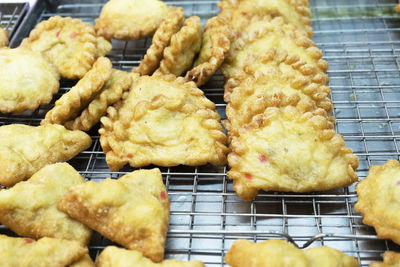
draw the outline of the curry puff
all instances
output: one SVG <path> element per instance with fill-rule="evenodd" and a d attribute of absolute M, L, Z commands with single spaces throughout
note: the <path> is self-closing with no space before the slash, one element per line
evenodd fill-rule
<path fill-rule="evenodd" d="M 46 58 L 57 68 L 62 77 L 70 79 L 75 79 L 82 78 L 86 72 L 90 70 L 97 57 L 105 54 L 111 49 L 111 45 L 105 39 L 98 39 L 92 26 L 76 18 L 55 16 L 39 23 L 31 32 L 28 38 L 25 38 L 21 44 L 21 46 L 38 52 L 42 52 Z"/>
<path fill-rule="evenodd" d="M 308 0 L 283 0 L 279 1 L 275 0 L 222 0 L 217 4 L 221 10 L 219 16 L 227 18 L 232 29 L 239 32 L 247 25 L 249 20 L 255 17 L 261 17 L 267 15 L 276 16 L 280 16 L 284 19 L 285 23 L 289 23 L 295 25 L 299 25 L 299 28 L 304 29 L 309 37 L 312 37 L 313 33 L 311 26 L 311 12 L 308 4 Z"/>
<path fill-rule="evenodd" d="M 164 74 L 172 73 L 176 76 L 179 76 L 189 69 L 193 64 L 194 59 L 196 55 L 200 50 L 202 41 L 202 35 L 203 31 L 201 25 L 200 18 L 196 16 L 192 16 L 185 20 L 185 25 L 175 34 L 171 38 L 169 46 L 164 49 L 162 62 L 161 60 L 159 70 Z"/>
<path fill-rule="evenodd" d="M 53 96 L 59 89 L 59 75 L 57 70 L 43 58 L 41 54 L 27 49 L 21 48 L 10 49 L 8 48 L 0 48 L 0 108 L 0 112 L 5 113 L 20 113 L 26 110 L 35 110 L 40 105 L 50 103 Z"/>
<path fill-rule="evenodd" d="M 387 251 L 382 255 L 384 261 L 382 262 L 372 262 L 370 265 L 370 267 L 396 267 L 400 266 L 400 253 L 396 253 L 391 251 Z"/>
<path fill-rule="evenodd" d="M 60 125 L 30 126 L 19 124 L 13 124 L 0 127 L 0 161 L 0 184 L 7 187 L 15 184 L 30 177 L 36 172 L 48 164 L 69 160 L 90 146 L 92 142 L 90 136 L 83 132 L 79 131 L 69 131 Z"/>
<path fill-rule="evenodd" d="M 9 32 L 6 30 L 0 27 L 0 47 L 8 46 L 9 41 L 8 38 L 9 36 Z"/>
<path fill-rule="evenodd" d="M 142 76 L 132 73 L 133 79 L 132 87 L 118 107 L 109 107 L 108 116 L 101 119 L 103 126 L 99 131 L 101 145 L 106 155 L 106 161 L 111 170 L 118 170 L 128 163 L 133 167 L 139 167 L 154 164 L 160 166 L 167 166 L 186 165 L 195 166 L 210 163 L 223 166 L 226 162 L 226 137 L 220 124 L 220 118 L 215 109 L 215 104 L 206 98 L 201 90 L 197 88 L 193 82 L 185 82 L 184 78 L 171 75 L 164 75 L 157 73 L 152 76 Z"/>
<path fill-rule="evenodd" d="M 36 239 L 43 237 L 52 237 L 62 239 L 75 240 L 85 245 L 89 242 L 91 235 L 91 230 L 84 225 L 74 220 L 67 215 L 56 208 L 57 201 L 74 185 L 85 183 L 83 177 L 71 166 L 67 163 L 55 163 L 57 164 L 47 165 L 37 172 L 28 180 L 17 184 L 12 188 L 0 191 L 0 222 L 8 227 L 20 236 L 30 237 Z"/>
<path fill-rule="evenodd" d="M 354 207 L 357 211 L 361 213 L 363 217 L 363 223 L 374 227 L 379 238 L 393 240 L 395 243 L 400 244 L 400 163 L 396 160 L 388 160 L 385 165 L 371 166 L 367 177 L 356 185 L 356 189 L 358 197 L 358 200 Z"/>
<path fill-rule="evenodd" d="M 46 113 L 45 118 L 41 121 L 41 125 L 50 124 L 65 124 L 68 120 L 76 118 L 81 110 L 87 107 L 88 104 L 96 97 L 103 87 L 106 82 L 110 79 L 112 72 L 112 63 L 108 58 L 100 57 L 94 64 L 92 69 L 86 73 L 82 79 L 73 87 L 59 99 L 55 103 L 54 107 Z"/>
<path fill-rule="evenodd" d="M 87 225 L 109 239 L 122 245 L 129 249 L 141 251 L 147 257 L 156 262 L 160 262 L 163 258 L 166 235 L 169 221 L 169 212 L 170 202 L 159 169 L 154 169 L 150 170 L 138 170 L 125 175 L 117 180 L 107 179 L 98 183 L 91 181 L 84 184 L 73 186 L 58 203 L 57 207 L 68 214 L 73 218 Z"/>
<path fill-rule="evenodd" d="M 158 68 L 163 56 L 164 49 L 169 46 L 172 36 L 180 30 L 184 22 L 185 16 L 183 8 L 179 7 L 174 7 L 167 17 L 160 25 L 156 31 L 152 39 L 152 43 L 150 47 L 147 51 L 145 55 L 138 68 L 131 69 L 132 71 L 140 73 L 142 75 L 150 75 Z"/>
<path fill-rule="evenodd" d="M 264 113 L 254 116 L 251 122 L 240 129 L 237 136 L 233 137 L 231 143 L 231 152 L 228 157 L 228 161 L 231 168 L 227 175 L 234 180 L 233 186 L 238 195 L 246 201 L 251 201 L 257 194 L 258 190 L 292 192 L 306 192 L 326 190 L 348 186 L 358 180 L 355 170 L 358 166 L 358 158 L 353 154 L 351 149 L 346 147 L 343 137 L 334 131 L 333 124 L 329 118 L 310 112 L 304 113 L 293 106 L 284 107 L 268 107 Z"/>
<path fill-rule="evenodd" d="M 206 267 L 202 262 L 196 260 L 192 260 L 187 262 L 171 259 L 165 260 L 159 263 L 154 263 L 149 259 L 143 256 L 141 252 L 133 250 L 128 250 L 120 248 L 113 246 L 107 246 L 101 253 L 96 260 L 96 267 L 122 267 L 135 266 L 158 267 Z"/>
<path fill-rule="evenodd" d="M 55 267 L 62 267 L 71 266 L 90 267 L 93 265 L 88 254 L 88 249 L 80 244 L 79 242 L 67 240 L 45 237 L 36 241 L 29 238 L 21 238 L 9 237 L 4 235 L 0 235 L 0 266 L 15 267 L 28 267 L 32 266 L 39 267 L 46 267 L 50 266 Z"/>
<path fill-rule="evenodd" d="M 226 78 L 230 78 L 238 76 L 244 69 L 246 65 L 255 72 L 258 65 L 253 66 L 249 61 L 253 58 L 263 55 L 271 49 L 278 48 L 286 51 L 290 57 L 297 61 L 297 64 L 309 74 L 315 73 L 319 73 L 323 74 L 328 69 L 328 63 L 322 59 L 322 52 L 317 48 L 315 43 L 310 39 L 300 30 L 297 27 L 290 24 L 285 24 L 281 17 L 277 17 L 272 20 L 268 19 L 264 21 L 255 21 L 249 24 L 231 45 L 230 51 L 224 64 L 222 65 L 221 70 Z"/>
<path fill-rule="evenodd" d="M 98 34 L 105 37 L 107 39 L 113 38 L 117 39 L 134 40 L 152 36 L 160 24 L 168 15 L 171 10 L 163 1 L 157 0 L 111 0 L 104 5 L 99 17 L 95 21 L 95 29 Z"/>
<path fill-rule="evenodd" d="M 284 240 L 272 239 L 263 242 L 255 243 L 244 239 L 240 239 L 235 241 L 232 247 L 227 253 L 225 257 L 225 260 L 227 264 L 233 267 L 253 267 L 266 266 L 270 267 L 293 266 L 301 267 L 316 266 L 330 266 L 353 267 L 358 267 L 359 265 L 358 260 L 336 249 L 324 246 L 320 247 L 315 247 L 302 250 L 296 247 L 292 244 Z"/>
<path fill-rule="evenodd" d="M 194 63 L 194 67 L 186 73 L 186 80 L 195 82 L 198 87 L 206 83 L 221 65 L 230 49 L 230 46 L 233 36 L 232 32 L 225 20 L 217 16 L 208 20 L 205 25 L 200 54 Z"/>

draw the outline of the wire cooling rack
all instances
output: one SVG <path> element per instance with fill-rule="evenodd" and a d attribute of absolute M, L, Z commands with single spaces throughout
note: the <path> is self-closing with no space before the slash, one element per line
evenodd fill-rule
<path fill-rule="evenodd" d="M 4 28 L 10 32 L 10 36 L 11 38 L 13 34 L 19 22 L 20 22 L 27 11 L 28 7 L 28 3 L 5 3 L 0 1 L 0 27 Z"/>
<path fill-rule="evenodd" d="M 271 192 L 261 192 L 253 203 L 244 203 L 233 191 L 231 182 L 226 175 L 227 167 L 208 166 L 161 168 L 171 201 L 171 216 L 166 248 L 166 257 L 184 260 L 197 259 L 204 261 L 207 266 L 224 266 L 224 255 L 236 238 L 245 238 L 256 241 L 272 238 L 288 238 L 300 247 L 325 245 L 339 249 L 357 258 L 362 266 L 368 266 L 371 261 L 381 260 L 380 254 L 389 249 L 400 252 L 400 248 L 390 241 L 378 240 L 373 228 L 363 225 L 361 216 L 353 208 L 357 198 L 354 186 L 344 189 L 308 194 L 286 194 Z M 395 0 L 356 0 L 352 1 L 310 0 L 313 17 L 314 40 L 324 52 L 324 57 L 330 64 L 329 73 L 332 92 L 331 97 L 335 105 L 334 114 L 337 121 L 336 130 L 344 136 L 346 143 L 359 156 L 360 164 L 357 172 L 361 180 L 366 177 L 370 165 L 382 164 L 389 158 L 399 159 L 400 119 L 400 21 L 393 10 Z M 90 132 L 94 145 L 69 162 L 87 179 L 100 180 L 109 177 L 117 178 L 133 169 L 127 166 L 119 172 L 110 172 L 105 162 L 105 157 L 100 147 L 97 129 Z M 59 1 L 41 12 L 37 22 L 55 15 L 78 17 L 90 23 L 98 16 L 104 3 L 95 3 L 89 0 Z M 109 56 L 113 63 L 114 67 L 128 71 L 134 66 L 138 65 L 151 41 L 151 39 L 136 41 L 113 41 L 113 49 Z M 187 16 L 200 15 L 203 23 L 210 17 L 217 14 L 216 0 L 184 1 L 165 1 L 171 5 L 183 6 Z M 223 77 L 218 73 L 203 89 L 207 97 L 216 103 L 222 118 L 225 118 L 223 96 Z M 35 111 L 16 116 L 0 115 L 0 124 L 19 123 L 38 125 L 53 103 Z M 97 234 L 93 237 L 90 247 L 91 256 L 95 258 L 105 246 L 112 243 Z M 73 81 L 63 81 L 61 90 L 56 99 L 73 85 Z M 0 233 L 11 233 L 6 227 L 0 225 Z M 26 28 L 35 25 L 21 25 Z"/>

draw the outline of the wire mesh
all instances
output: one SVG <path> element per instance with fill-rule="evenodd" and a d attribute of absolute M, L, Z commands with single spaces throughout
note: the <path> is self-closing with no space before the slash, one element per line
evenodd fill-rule
<path fill-rule="evenodd" d="M 11 33 L 10 38 L 13 33 L 18 23 L 22 18 L 27 10 L 29 4 L 25 3 L 1 3 L 0 1 L 0 27 L 1 27 L 7 30 Z"/>
<path fill-rule="evenodd" d="M 293 194 L 269 192 L 261 192 L 252 203 L 244 203 L 233 191 L 231 182 L 226 175 L 227 167 L 206 166 L 196 167 L 181 166 L 170 168 L 161 168 L 171 201 L 170 223 L 166 248 L 166 257 L 184 260 L 196 259 L 201 260 L 208 266 L 224 266 L 224 255 L 236 238 L 246 238 L 257 241 L 273 238 L 289 238 L 300 247 L 325 245 L 339 249 L 357 258 L 362 266 L 368 266 L 371 261 L 380 260 L 380 254 L 387 250 L 400 251 L 400 247 L 390 241 L 378 240 L 373 228 L 363 225 L 361 216 L 353 208 L 357 198 L 354 185 L 343 189 L 307 194 Z M 324 53 L 324 58 L 331 64 L 328 73 L 330 77 L 331 97 L 335 106 L 334 115 L 337 121 L 336 130 L 344 136 L 347 145 L 359 156 L 360 164 L 357 172 L 361 180 L 367 175 L 369 166 L 383 163 L 390 158 L 399 159 L 400 119 L 400 69 L 399 65 L 400 43 L 400 21 L 393 10 L 394 0 L 364 0 L 350 1 L 310 0 L 313 17 L 314 40 Z M 133 169 L 127 166 L 118 172 L 110 172 L 105 162 L 105 157 L 100 147 L 97 129 L 90 131 L 94 145 L 69 162 L 87 179 L 101 180 L 107 177 L 117 178 Z M 138 65 L 151 41 L 147 39 L 127 42 L 113 40 L 113 50 L 109 55 L 114 67 L 128 71 L 134 66 Z M 52 11 L 44 10 L 38 22 L 54 15 L 78 17 L 90 23 L 98 16 L 104 3 L 95 3 L 89 0 L 81 1 L 63 1 Z M 186 1 L 166 1 L 166 4 L 183 6 L 187 16 L 200 15 L 203 23 L 218 12 L 215 0 Z M 216 103 L 221 117 L 225 118 L 223 95 L 223 77 L 218 73 L 203 89 L 207 97 Z M 54 102 L 35 111 L 15 116 L 0 115 L 0 124 L 19 123 L 37 125 Z M 91 257 L 95 258 L 103 248 L 112 242 L 96 234 L 90 244 Z M 62 81 L 62 87 L 55 100 L 73 85 L 73 81 Z M 5 226 L 0 227 L 0 232 L 9 232 Z"/>

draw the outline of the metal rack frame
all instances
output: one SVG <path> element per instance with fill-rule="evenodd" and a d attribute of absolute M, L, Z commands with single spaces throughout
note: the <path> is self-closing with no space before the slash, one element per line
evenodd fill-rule
<path fill-rule="evenodd" d="M 171 201 L 171 215 L 165 257 L 185 260 L 196 259 L 204 261 L 207 266 L 225 266 L 224 255 L 236 238 L 245 238 L 257 241 L 273 238 L 286 238 L 300 247 L 327 245 L 341 250 L 357 258 L 362 266 L 368 266 L 370 262 L 380 260 L 380 254 L 389 249 L 400 252 L 400 247 L 390 241 L 377 239 L 373 228 L 362 224 L 362 217 L 353 208 L 357 198 L 354 185 L 344 189 L 306 194 L 293 194 L 269 192 L 261 192 L 253 203 L 245 203 L 233 191 L 231 182 L 226 175 L 227 167 L 215 167 L 209 165 L 197 167 L 180 166 L 171 168 L 161 168 Z M 396 0 L 362 0 L 350 1 L 310 0 L 313 16 L 314 39 L 330 66 L 328 73 L 330 77 L 331 95 L 334 105 L 334 115 L 337 121 L 336 130 L 344 136 L 347 146 L 353 148 L 361 162 L 357 172 L 361 180 L 366 176 L 371 165 L 383 164 L 389 158 L 399 159 L 400 123 L 400 20 L 392 9 Z M 99 180 L 109 177 L 117 178 L 133 169 L 127 166 L 118 172 L 110 172 L 105 162 L 105 158 L 100 146 L 97 129 L 90 131 L 94 145 L 69 162 L 87 179 Z M 88 0 L 74 1 L 59 1 L 38 13 L 37 22 L 55 15 L 79 17 L 90 24 L 97 17 L 104 3 Z M 134 66 L 138 65 L 150 43 L 148 39 L 126 42 L 113 40 L 113 50 L 109 56 L 115 67 L 128 71 Z M 201 17 L 203 22 L 217 13 L 216 0 L 165 1 L 169 4 L 183 6 L 187 16 L 196 15 Z M 203 89 L 207 97 L 216 103 L 221 116 L 225 119 L 223 96 L 223 77 L 218 73 Z M 19 123 L 38 125 L 51 104 L 34 111 L 15 116 L 0 115 L 0 124 Z M 112 243 L 96 234 L 90 245 L 90 253 L 94 259 L 103 247 Z M 56 99 L 73 85 L 73 81 L 64 81 Z M 6 227 L 0 225 L 0 233 L 10 233 Z M 27 28 L 35 25 L 21 25 Z"/>
<path fill-rule="evenodd" d="M 10 32 L 10 36 L 8 37 L 12 38 L 16 30 L 18 25 L 19 25 L 27 11 L 29 5 L 26 3 L 0 3 L 0 26 Z"/>

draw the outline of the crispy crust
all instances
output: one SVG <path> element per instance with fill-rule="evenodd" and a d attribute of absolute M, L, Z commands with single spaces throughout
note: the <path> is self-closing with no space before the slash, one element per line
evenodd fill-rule
<path fill-rule="evenodd" d="M 322 59 L 322 52 L 317 48 L 315 43 L 310 39 L 297 30 L 295 26 L 289 24 L 285 24 L 281 17 L 277 17 L 269 21 L 256 21 L 246 27 L 238 38 L 232 43 L 230 51 L 224 63 L 221 67 L 221 70 L 227 79 L 239 76 L 243 72 L 246 62 L 248 67 L 252 67 L 248 61 L 255 57 L 263 55 L 272 48 L 278 48 L 281 50 L 286 50 L 290 58 L 297 58 L 297 64 L 301 66 L 308 73 L 325 73 L 328 68 L 328 63 Z"/>
<path fill-rule="evenodd" d="M 65 127 L 68 129 L 86 131 L 90 130 L 93 126 L 99 122 L 102 116 L 106 115 L 108 106 L 112 105 L 117 102 L 122 98 L 123 92 L 129 89 L 131 85 L 131 79 L 130 75 L 126 72 L 114 69 L 113 70 L 110 79 L 107 81 L 99 93 L 82 112 L 79 116 L 72 120 L 65 123 Z"/>
<path fill-rule="evenodd" d="M 75 241 L 44 237 L 36 241 L 28 238 L 21 238 L 9 237 L 5 235 L 0 235 L 0 256 L 0 266 L 26 266 L 45 267 L 49 266 L 56 267 L 64 267 L 74 263 L 83 257 L 88 254 L 88 249 Z"/>
<path fill-rule="evenodd" d="M 0 222 L 8 227 L 20 236 L 30 237 L 36 239 L 44 237 L 51 237 L 77 241 L 84 245 L 88 245 L 91 235 L 91 230 L 84 225 L 72 219 L 66 214 L 57 210 L 56 203 L 72 186 L 84 183 L 83 177 L 71 166 L 67 163 L 56 163 L 58 164 L 47 165 L 34 174 L 28 181 L 20 182 L 10 189 L 0 191 Z"/>
<path fill-rule="evenodd" d="M 159 262 L 163 259 L 166 234 L 168 229 L 170 201 L 162 180 L 160 169 L 153 169 L 151 170 L 138 170 L 125 175 L 117 180 L 107 179 L 99 183 L 91 181 L 83 184 L 72 187 L 57 204 L 57 208 L 67 213 L 72 217 L 82 222 L 106 237 L 132 250 L 138 250 L 155 262 Z"/>
<path fill-rule="evenodd" d="M 244 0 L 221 0 L 218 4 L 220 11 L 219 16 L 226 18 L 229 22 L 232 29 L 239 32 L 250 22 L 248 21 L 256 17 L 270 16 L 273 17 L 280 16 L 284 19 L 285 23 L 290 23 L 294 25 L 299 25 L 300 28 L 307 32 L 308 37 L 312 38 L 313 34 L 311 26 L 311 13 L 307 0 L 286 0 L 282 1 L 264 0 L 260 1 Z"/>
<path fill-rule="evenodd" d="M 40 105 L 50 103 L 53 96 L 59 89 L 59 75 L 57 70 L 43 58 L 41 54 L 24 48 L 17 48 L 13 49 L 5 48 L 0 48 L 0 100 L 0 112 L 7 113 L 11 112 L 15 114 L 20 113 L 26 110 L 35 110 Z"/>
<path fill-rule="evenodd" d="M 170 43 L 172 36 L 178 32 L 181 28 L 183 24 L 185 18 L 184 9 L 180 7 L 174 7 L 168 16 L 160 25 L 156 31 L 154 35 L 152 40 L 152 44 L 146 53 L 138 68 L 133 68 L 132 71 L 140 73 L 142 75 L 151 75 L 158 67 L 162 58 L 164 50 Z"/>
<path fill-rule="evenodd" d="M 223 166 L 226 162 L 226 137 L 219 122 L 220 118 L 215 109 L 215 104 L 206 98 L 201 90 L 197 88 L 193 82 L 187 82 L 181 77 L 177 78 L 173 75 L 163 75 L 157 72 L 151 76 L 140 76 L 132 73 L 133 77 L 132 87 L 121 103 L 117 103 L 117 107 L 108 107 L 108 116 L 101 119 L 102 127 L 99 131 L 101 145 L 106 156 L 107 163 L 111 170 L 118 170 L 128 163 L 132 166 L 139 167 L 154 164 L 160 166 L 175 166 L 181 164 L 195 166 L 210 163 Z"/>
<path fill-rule="evenodd" d="M 97 51 L 96 56 L 97 58 L 102 57 L 103 57 L 109 53 L 112 49 L 112 45 L 111 42 L 110 42 L 101 36 L 97 36 L 96 39 L 96 43 Z"/>
<path fill-rule="evenodd" d="M 205 26 L 204 31 L 201 50 L 198 59 L 195 61 L 193 70 L 188 71 L 185 77 L 187 81 L 194 81 L 198 87 L 206 83 L 217 70 L 224 60 L 226 55 L 229 51 L 231 42 L 233 38 L 232 32 L 224 19 L 217 16 L 208 20 Z"/>
<path fill-rule="evenodd" d="M 272 67 L 265 73 L 258 77 L 250 76 L 241 83 L 239 87 L 232 89 L 228 97 L 230 101 L 227 105 L 226 110 L 226 114 L 230 122 L 232 131 L 235 131 L 251 121 L 255 115 L 263 113 L 267 107 L 276 107 L 290 105 L 297 106 L 298 110 L 302 112 L 314 111 L 318 109 L 322 109 L 326 111 L 319 115 L 326 116 L 332 112 L 333 104 L 329 98 L 330 90 L 328 86 L 312 83 L 307 77 L 294 72 L 281 72 L 279 67 Z"/>
<path fill-rule="evenodd" d="M 234 189 L 240 197 L 246 201 L 254 199 L 259 189 L 289 192 L 306 192 L 326 190 L 348 186 L 358 180 L 355 170 L 358 166 L 358 158 L 353 154 L 351 149 L 346 147 L 342 136 L 333 131 L 333 124 L 328 118 L 308 112 L 303 113 L 293 106 L 288 106 L 281 108 L 271 107 L 266 109 L 264 113 L 254 117 L 250 123 L 239 130 L 239 135 L 232 138 L 231 147 L 231 152 L 228 156 L 228 161 L 231 168 L 227 175 L 234 180 Z"/>
<path fill-rule="evenodd" d="M 107 39 L 116 38 L 114 39 L 135 40 L 152 36 L 160 24 L 167 16 L 171 9 L 162 1 L 156 0 L 111 0 L 105 4 L 100 14 L 99 18 L 95 19 L 95 29 L 97 34 L 103 36 Z"/>
<path fill-rule="evenodd" d="M 95 265 L 92 260 L 88 253 L 84 255 L 84 256 L 75 262 L 68 266 L 69 267 L 95 267 Z"/>
<path fill-rule="evenodd" d="M 94 30 L 90 24 L 86 23 L 79 19 L 67 17 L 54 16 L 45 21 L 40 22 L 30 33 L 29 37 L 24 39 L 21 46 L 35 51 L 42 52 L 45 56 L 58 70 L 63 78 L 73 79 L 82 78 L 87 71 L 90 70 L 96 58 L 97 48 L 97 42 Z"/>
<path fill-rule="evenodd" d="M 358 200 L 354 207 L 359 212 L 363 215 L 363 223 L 374 227 L 379 238 L 386 239 L 391 239 L 398 244 L 400 244 L 400 182 L 399 178 L 400 170 L 400 163 L 395 160 L 388 160 L 385 165 L 371 166 L 367 177 L 356 185 L 356 189 L 358 196 Z"/>
<path fill-rule="evenodd" d="M 192 16 L 185 20 L 185 25 L 175 34 L 171 37 L 171 41 L 169 46 L 164 49 L 163 58 L 160 64 L 160 69 L 161 73 L 166 74 L 172 73 L 176 76 L 179 76 L 192 66 L 195 55 L 200 51 L 201 45 L 202 33 L 202 29 L 200 21 L 200 18 L 196 16 Z"/>
<path fill-rule="evenodd" d="M 36 127 L 18 124 L 0 126 L 0 143 L 3 144 L 0 148 L 0 184 L 8 187 L 13 185 L 20 181 L 30 177 L 36 172 L 48 164 L 59 162 L 66 161 L 72 158 L 82 151 L 90 146 L 92 141 L 89 135 L 80 131 L 69 131 L 60 125 L 49 125 Z"/>
<path fill-rule="evenodd" d="M 135 266 L 144 266 L 153 267 L 162 266 L 166 267 L 170 266 L 179 267 L 206 267 L 202 262 L 196 260 L 192 260 L 187 262 L 182 261 L 173 259 L 164 260 L 158 264 L 154 263 L 149 259 L 143 256 L 141 252 L 133 250 L 128 250 L 120 248 L 113 246 L 107 246 L 96 259 L 96 267 L 112 267 Z"/>
<path fill-rule="evenodd" d="M 6 46 L 8 46 L 9 40 L 8 41 L 9 34 L 10 33 L 6 30 L 0 27 L 0 48 Z"/>
<path fill-rule="evenodd" d="M 270 239 L 263 242 L 255 243 L 242 239 L 237 239 L 225 257 L 226 263 L 233 267 L 249 267 L 268 266 L 272 267 L 283 266 L 330 266 L 353 267 L 359 267 L 358 260 L 338 250 L 326 246 L 309 248 L 304 250 L 297 248 L 292 244 L 284 240 Z"/>
<path fill-rule="evenodd" d="M 112 72 L 112 65 L 109 59 L 101 56 L 93 65 L 92 69 L 86 73 L 84 77 L 68 92 L 55 102 L 55 106 L 51 110 L 47 112 L 45 118 L 41 121 L 41 125 L 50 124 L 62 124 L 78 115 L 78 112 L 87 106 L 91 100 L 95 97 L 110 77 Z"/>
<path fill-rule="evenodd" d="M 391 251 L 387 251 L 382 255 L 383 257 L 383 262 L 372 262 L 370 265 L 370 267 L 396 267 L 400 266 L 400 253 L 396 253 Z"/>

